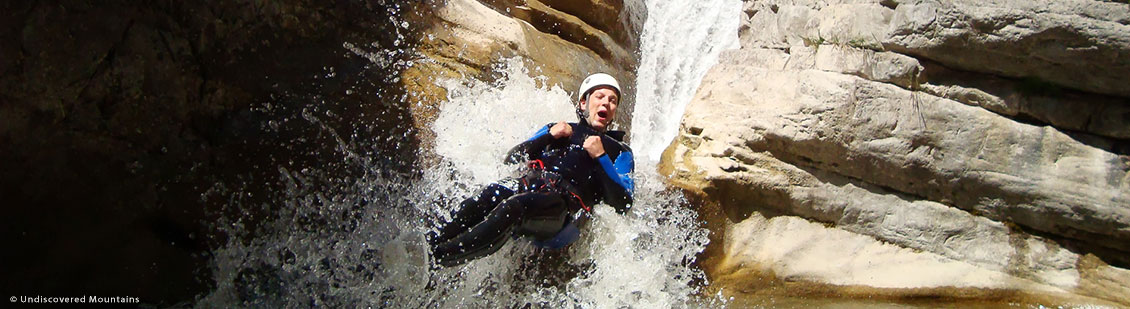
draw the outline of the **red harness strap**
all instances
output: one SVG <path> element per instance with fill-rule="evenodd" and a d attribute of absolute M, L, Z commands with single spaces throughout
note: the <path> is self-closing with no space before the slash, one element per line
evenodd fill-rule
<path fill-rule="evenodd" d="M 568 192 L 576 198 L 578 202 L 585 211 L 590 212 L 592 211 L 591 207 L 589 207 L 586 205 L 585 205 L 583 201 L 579 196 L 572 192 Z"/>
<path fill-rule="evenodd" d="M 588 212 L 592 211 L 591 207 L 585 205 L 582 198 L 573 192 L 566 190 L 561 190 L 567 192 L 574 197 L 581 206 L 581 208 Z M 539 159 L 534 159 L 536 160 L 529 161 L 528 164 L 531 169 L 545 170 L 544 162 Z M 522 180 L 523 184 L 528 186 L 524 178 Z M 554 186 L 556 187 L 555 181 L 550 180 Z M 542 189 L 545 185 L 543 184 Z"/>
<path fill-rule="evenodd" d="M 530 161 L 529 160 L 528 164 L 531 169 L 537 169 L 544 170 L 545 166 L 543 162 L 539 159 L 534 159 L 536 160 Z"/>

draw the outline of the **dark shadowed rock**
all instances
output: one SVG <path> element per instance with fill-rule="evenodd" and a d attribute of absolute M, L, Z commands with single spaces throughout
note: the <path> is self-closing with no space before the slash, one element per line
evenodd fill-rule
<path fill-rule="evenodd" d="M 223 205 L 257 205 L 270 197 L 280 167 L 316 166 L 348 173 L 348 166 L 326 163 L 341 161 L 334 133 L 365 155 L 391 157 L 389 168 L 413 164 L 413 134 L 403 129 L 405 110 L 395 98 L 393 67 L 380 67 L 344 48 L 342 43 L 393 48 L 396 31 L 411 34 L 393 24 L 394 3 L 295 1 L 288 2 L 226 1 L 203 3 L 171 1 L 20 1 L 3 3 L 0 55 L 0 186 L 7 210 L 4 230 L 9 246 L 2 254 L 12 295 L 130 295 L 152 304 L 188 301 L 208 287 L 205 264 L 209 248 L 225 240 L 206 224 L 212 217 L 247 211 Z M 244 212 L 250 227 L 268 213 Z M 373 136 L 401 136 L 397 139 L 373 140 Z"/>

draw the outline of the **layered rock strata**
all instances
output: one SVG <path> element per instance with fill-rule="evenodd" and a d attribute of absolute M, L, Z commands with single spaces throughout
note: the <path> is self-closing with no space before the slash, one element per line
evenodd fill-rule
<path fill-rule="evenodd" d="M 719 257 L 706 265 L 714 277 L 756 269 L 828 283 L 889 288 L 970 287 L 1026 291 L 1046 291 L 1125 303 L 1116 296 L 1130 289 L 1126 270 L 1104 264 L 1126 265 L 1130 245 L 1130 158 L 1126 153 L 1127 89 L 1110 70 L 1127 64 L 1127 5 L 1096 1 L 975 3 L 964 1 L 746 1 L 741 50 L 727 52 L 705 78 L 683 119 L 680 135 L 664 155 L 663 171 L 676 183 L 723 209 Z M 892 244 L 1014 279 L 981 281 L 967 277 L 938 280 L 928 271 L 920 280 L 888 285 L 882 280 L 834 280 L 837 274 L 853 279 L 860 272 L 881 278 L 894 273 L 847 265 L 814 275 L 803 267 L 808 261 L 790 259 L 803 251 L 779 256 L 756 254 L 733 242 L 746 238 L 740 226 L 763 215 L 801 217 Z M 846 246 L 840 254 L 872 258 Z"/>

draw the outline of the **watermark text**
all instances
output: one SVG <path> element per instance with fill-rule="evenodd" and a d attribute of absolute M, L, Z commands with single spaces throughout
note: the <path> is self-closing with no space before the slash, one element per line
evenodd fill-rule
<path fill-rule="evenodd" d="M 140 303 L 139 297 L 125 296 L 86 296 L 66 297 L 44 296 L 10 296 L 10 303 L 35 304 L 123 304 L 135 304 Z"/>

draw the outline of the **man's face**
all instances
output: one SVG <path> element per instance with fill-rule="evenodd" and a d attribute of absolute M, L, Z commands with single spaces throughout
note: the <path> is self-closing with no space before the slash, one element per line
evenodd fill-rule
<path fill-rule="evenodd" d="M 584 108 L 586 115 L 586 119 L 591 126 L 599 131 L 605 131 L 612 122 L 615 116 L 615 112 L 619 102 L 619 98 L 613 88 L 606 86 L 602 86 L 593 91 L 586 100 L 580 102 Z"/>

